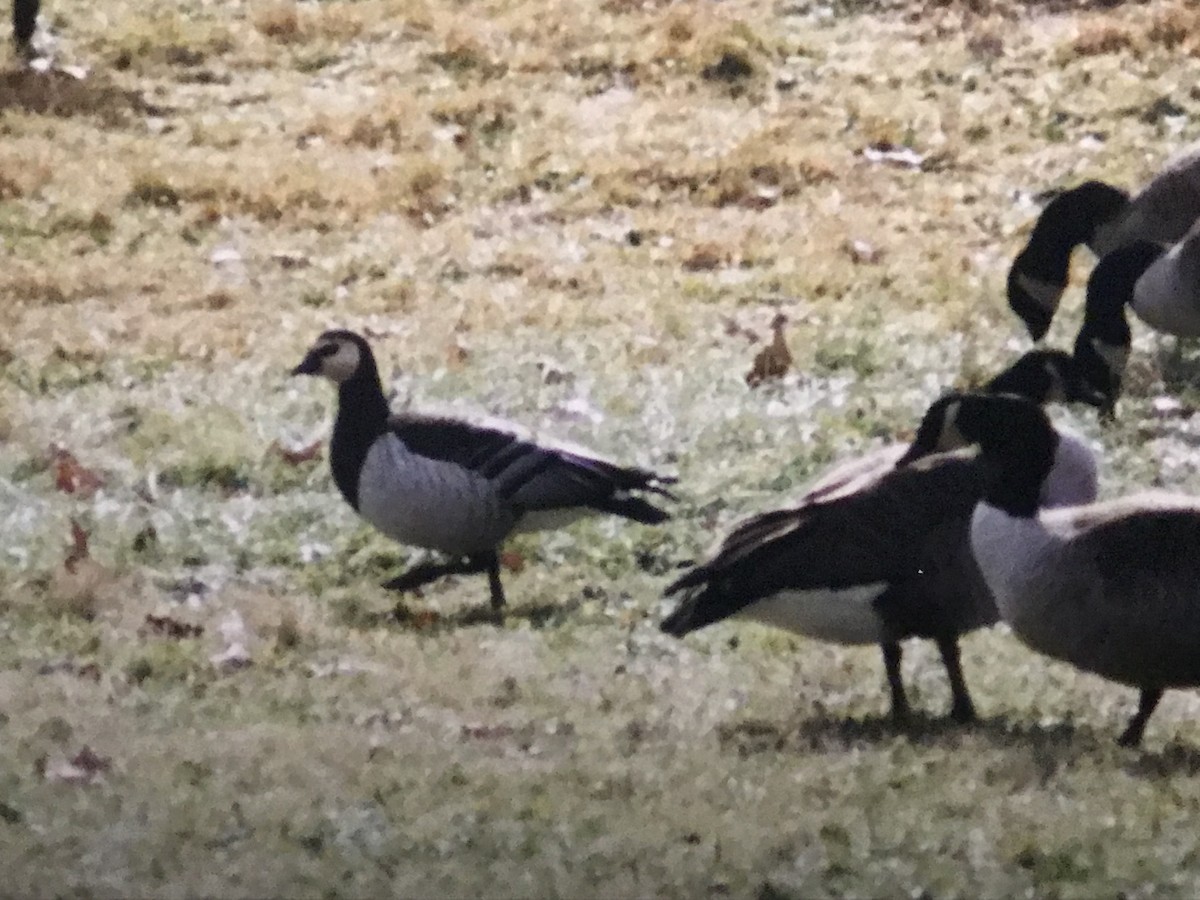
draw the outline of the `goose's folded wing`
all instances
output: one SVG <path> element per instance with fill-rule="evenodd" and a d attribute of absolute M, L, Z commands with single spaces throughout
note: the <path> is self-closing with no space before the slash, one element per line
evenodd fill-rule
<path fill-rule="evenodd" d="M 545 510 L 601 503 L 617 494 L 635 490 L 644 490 L 671 497 L 664 485 L 675 480 L 633 467 L 623 467 L 579 451 L 526 439 L 502 425 L 477 424 L 457 419 L 407 413 L 391 418 L 392 429 L 411 451 L 422 456 L 459 465 L 489 480 L 500 497 L 526 510 Z"/>
<path fill-rule="evenodd" d="M 981 492 L 979 469 L 969 460 L 948 457 L 926 466 L 901 469 L 872 481 L 868 488 L 833 500 L 767 513 L 744 522 L 728 536 L 711 558 L 683 575 L 667 589 L 668 593 L 706 584 L 728 584 L 730 593 L 744 598 L 746 604 L 780 590 L 838 589 L 921 576 L 924 570 L 938 567 L 939 541 L 965 541 L 966 522 Z"/>
<path fill-rule="evenodd" d="M 1200 513 L 1200 506 L 1159 501 L 1152 495 L 1134 496 L 1081 513 L 1070 522 L 1078 529 L 1064 559 L 1061 595 L 1086 597 L 1087 609 L 1074 621 L 1072 639 L 1085 648 L 1081 655 L 1099 655 L 1107 658 L 1106 675 L 1172 685 L 1200 681 Z"/>

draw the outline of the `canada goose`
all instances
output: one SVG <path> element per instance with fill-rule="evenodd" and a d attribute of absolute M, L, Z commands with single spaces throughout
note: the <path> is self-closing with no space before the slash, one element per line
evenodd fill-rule
<path fill-rule="evenodd" d="M 455 419 L 406 413 L 390 415 L 374 357 L 366 339 L 350 331 L 334 330 L 321 334 L 292 375 L 321 375 L 338 386 L 338 411 L 331 440 L 330 457 L 334 480 L 346 501 L 375 528 L 401 543 L 436 550 L 453 558 L 452 562 L 421 564 L 383 585 L 394 590 L 411 590 L 447 574 L 488 573 L 493 609 L 501 608 L 506 600 L 500 581 L 498 547 L 510 533 L 558 527 L 590 513 L 608 513 L 650 525 L 669 519 L 669 514 L 632 493 L 644 491 L 672 498 L 664 486 L 676 480 L 642 469 L 617 466 L 584 452 L 540 444 L 520 437 L 503 425 L 483 426 Z"/>
<path fill-rule="evenodd" d="M 1131 333 L 1125 309 L 1129 306 L 1143 321 L 1162 332 L 1183 336 L 1200 336 L 1200 226 L 1168 250 L 1152 242 L 1138 241 L 1114 251 L 1101 259 L 1089 278 L 1083 323 L 1076 339 L 1074 352 L 1081 376 L 1107 398 L 1106 409 L 1110 412 L 1119 394 L 1131 343 Z"/>
<path fill-rule="evenodd" d="M 1139 494 L 1112 501 L 1046 510 L 1045 487 L 1053 481 L 1091 476 L 1091 453 L 1062 452 L 1069 443 L 1055 431 L 1042 409 L 1020 398 L 959 394 L 944 399 L 930 409 L 914 443 L 914 457 L 928 449 L 979 443 L 986 477 L 984 496 L 971 518 L 971 546 L 1001 615 L 1020 639 L 1033 649 L 1109 679 L 1141 689 L 1138 710 L 1118 740 L 1124 746 L 1139 744 L 1147 721 L 1165 689 L 1200 686 L 1200 500 L 1162 493 Z"/>
<path fill-rule="evenodd" d="M 1168 247 L 1181 240 L 1200 216 L 1200 144 L 1187 149 L 1169 161 L 1162 171 L 1132 198 L 1123 190 L 1092 179 L 1058 195 L 1041 213 L 1025 247 L 1019 252 L 1007 276 L 1008 304 L 1024 322 L 1033 340 L 1040 340 L 1047 331 L 1068 282 L 1070 256 L 1076 245 L 1087 244 L 1100 259 L 1120 247 L 1142 240 Z"/>
<path fill-rule="evenodd" d="M 725 618 L 746 618 L 838 644 L 881 644 L 894 720 L 904 721 L 910 712 L 900 672 L 902 639 L 915 635 L 935 639 L 946 667 L 953 697 L 950 715 L 961 722 L 973 719 L 976 713 L 962 674 L 957 641 L 961 634 L 997 621 L 996 609 L 969 551 L 968 529 L 971 513 L 983 492 L 982 473 L 976 461 L 947 453 L 899 469 L 895 463 L 909 448 L 900 444 L 839 465 L 815 482 L 793 506 L 753 516 L 736 525 L 705 561 L 686 572 L 666 588 L 665 595 L 684 594 L 681 603 L 660 623 L 663 631 L 678 638 Z M 1021 391 L 1041 401 L 1049 399 L 1093 399 L 1079 384 L 1071 356 L 1060 351 L 1032 351 L 991 382 L 1003 389 Z M 1095 497 L 1095 484 L 1055 498 L 1055 502 L 1087 502 Z"/>
<path fill-rule="evenodd" d="M 18 51 L 28 51 L 35 28 L 39 5 L 39 0 L 13 0 L 13 39 Z"/>

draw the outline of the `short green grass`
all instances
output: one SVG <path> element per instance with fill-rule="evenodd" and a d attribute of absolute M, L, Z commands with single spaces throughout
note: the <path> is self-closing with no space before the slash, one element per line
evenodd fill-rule
<path fill-rule="evenodd" d="M 89 1 L 48 7 L 59 63 L 88 66 L 87 75 L 0 71 L 0 746 L 0 864 L 6 891 L 19 896 L 981 896 L 1195 895 L 1199 891 L 1200 701 L 1186 691 L 1167 696 L 1139 752 L 1112 745 L 1134 703 L 1132 692 L 1030 655 L 1000 628 L 965 640 L 965 666 L 985 723 L 965 730 L 940 721 L 949 696 L 933 649 L 913 645 L 904 668 L 924 717 L 906 734 L 888 725 L 878 651 L 840 649 L 747 626 L 720 626 L 678 643 L 658 634 L 662 584 L 737 517 L 778 503 L 827 464 L 907 434 L 940 390 L 980 382 L 1028 346 L 1002 300 L 1005 270 L 1036 215 L 1036 193 L 1094 176 L 1134 186 L 1197 134 L 1200 19 L 1189 4 L 1158 1 L 1097 11 L 1088 4 L 719 3 L 397 0 L 197 4 Z M 512 609 L 502 628 L 481 621 L 482 579 L 449 580 L 405 601 L 400 620 L 378 582 L 420 557 L 363 529 L 335 493 L 323 458 L 292 464 L 279 451 L 323 438 L 334 400 L 328 387 L 285 377 L 314 336 L 328 326 L 356 327 L 374 339 L 395 402 L 499 415 L 681 477 L 676 520 L 661 530 L 596 521 L 513 545 L 528 565 L 505 576 Z M 1102 429 L 1089 412 L 1056 413 L 1103 450 L 1105 495 L 1151 485 L 1196 489 L 1200 357 L 1140 332 L 1118 424 Z M 776 311 L 786 312 L 796 372 L 752 392 L 742 381 Z M 53 444 L 105 481 L 94 494 L 58 491 Z M 860 151 L 883 140 L 915 150 L 920 169 L 872 163 Z M 1051 339 L 1069 341 L 1082 303 L 1074 289 Z M 89 556 L 66 569 L 74 522 L 88 535 Z"/>

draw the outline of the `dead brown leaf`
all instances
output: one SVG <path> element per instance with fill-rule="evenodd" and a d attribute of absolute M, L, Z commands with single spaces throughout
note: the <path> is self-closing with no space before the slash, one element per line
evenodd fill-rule
<path fill-rule="evenodd" d="M 283 459 L 287 464 L 295 466 L 320 458 L 323 442 L 319 439 L 310 444 L 296 449 L 285 447 L 278 440 L 272 441 L 269 449 Z"/>
<path fill-rule="evenodd" d="M 509 550 L 500 553 L 500 563 L 503 568 L 512 573 L 519 573 L 524 570 L 526 563 L 526 559 L 524 555 L 517 551 Z"/>
<path fill-rule="evenodd" d="M 71 548 L 64 561 L 64 567 L 67 572 L 74 573 L 81 561 L 89 558 L 89 535 L 73 517 L 70 521 L 72 541 Z"/>
<path fill-rule="evenodd" d="M 58 490 L 70 494 L 76 494 L 85 499 L 92 496 L 97 490 L 105 484 L 104 479 L 94 471 L 84 467 L 72 453 L 63 446 L 55 444 L 50 447 L 51 461 L 55 476 L 55 485 Z"/>
<path fill-rule="evenodd" d="M 712 271 L 719 268 L 728 261 L 728 253 L 724 252 L 719 246 L 713 243 L 704 243 L 695 246 L 688 257 L 683 261 L 683 268 L 688 271 Z"/>

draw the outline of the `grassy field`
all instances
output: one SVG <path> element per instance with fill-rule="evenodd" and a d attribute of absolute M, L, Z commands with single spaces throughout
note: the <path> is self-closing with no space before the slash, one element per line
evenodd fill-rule
<path fill-rule="evenodd" d="M 924 717 L 909 734 L 889 726 L 878 651 L 836 648 L 748 626 L 719 626 L 678 643 L 658 634 L 662 585 L 739 516 L 774 505 L 830 462 L 904 435 L 942 389 L 977 383 L 1028 347 L 1003 298 L 1004 276 L 1048 189 L 1096 176 L 1134 187 L 1200 132 L 1200 13 L 1191 4 L 949 3 L 570 0 L 351 0 L 314 3 L 51 0 L 44 11 L 57 63 L 87 71 L 0 71 L 0 894 L 28 897 L 497 896 L 1194 896 L 1200 892 L 1200 697 L 1168 694 L 1138 752 L 1114 747 L 1134 693 L 1031 655 L 1000 628 L 965 640 L 964 665 L 985 722 L 970 729 L 943 724 L 949 693 L 933 648 L 913 645 L 904 668 Z M 676 521 L 659 530 L 599 521 L 514 543 L 506 624 L 484 624 L 485 580 L 448 580 L 410 599 L 400 620 L 378 582 L 420 558 L 361 527 L 335 492 L 325 460 L 287 457 L 326 435 L 334 400 L 327 386 L 285 375 L 323 328 L 355 327 L 373 337 L 394 402 L 501 415 L 681 478 Z M 1105 495 L 1151 485 L 1200 491 L 1198 356 L 1140 331 L 1117 424 L 1103 429 L 1090 411 L 1056 413 L 1102 449 Z M 795 372 L 753 391 L 743 381 L 774 314 L 786 313 Z M 1050 342 L 1071 340 L 1083 300 L 1073 288 Z"/>

